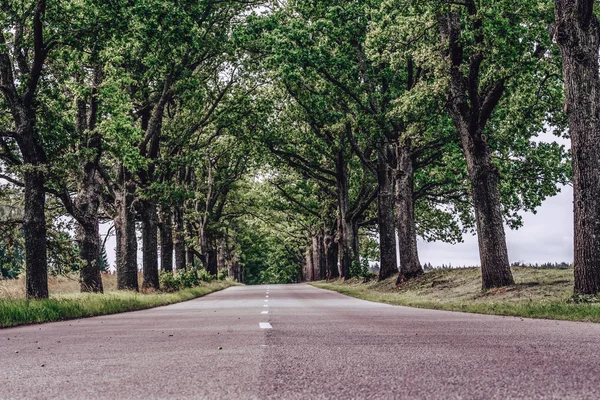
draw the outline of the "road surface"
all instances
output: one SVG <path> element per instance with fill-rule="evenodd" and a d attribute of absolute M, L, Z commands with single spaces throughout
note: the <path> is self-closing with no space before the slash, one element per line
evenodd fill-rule
<path fill-rule="evenodd" d="M 0 330 L 0 398 L 131 399 L 173 398 L 252 399 L 274 398 L 291 399 L 501 399 L 600 399 L 600 324 L 575 323 L 488 316 L 414 309 L 366 302 L 306 285 L 237 286 L 192 301 L 155 309 L 116 315 Z"/>

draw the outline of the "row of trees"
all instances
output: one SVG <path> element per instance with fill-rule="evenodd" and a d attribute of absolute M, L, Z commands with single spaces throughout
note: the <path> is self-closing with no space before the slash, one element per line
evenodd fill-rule
<path fill-rule="evenodd" d="M 430 240 L 460 241 L 464 231 L 475 229 L 479 240 L 483 289 L 512 284 L 503 222 L 517 228 L 521 223 L 518 210 L 533 210 L 569 180 L 568 154 L 559 144 L 536 141 L 537 135 L 551 128 L 559 135 L 566 129 L 560 58 L 552 37 L 553 16 L 550 2 L 526 2 L 516 9 L 511 2 L 396 1 L 288 2 L 265 16 L 251 17 L 247 31 L 248 49 L 263 56 L 260 67 L 273 81 L 279 107 L 261 140 L 281 165 L 310 182 L 313 201 L 307 202 L 306 185 L 289 172 L 279 174 L 277 186 L 296 211 L 311 217 L 312 242 L 305 258 L 307 279 L 349 277 L 353 266 L 361 265 L 360 231 L 367 231 L 379 241 L 379 279 L 385 279 L 399 272 L 398 283 L 423 273 L 417 250 L 417 235 Z M 400 263 L 397 267 L 395 233 L 398 237 Z"/>
<path fill-rule="evenodd" d="M 598 24 L 591 1 L 512 1 L 381 0 L 260 2 L 248 0 L 112 2 L 24 0 L 2 4 L 0 39 L 0 174 L 12 191 L 22 192 L 23 216 L 12 220 L 22 228 L 28 297 L 47 297 L 48 246 L 57 220 L 68 214 L 75 226 L 82 290 L 101 292 L 99 223 L 112 221 L 117 237 L 116 257 L 119 289 L 137 289 L 137 231 L 141 231 L 144 287 L 158 288 L 159 265 L 165 271 L 201 266 L 213 274 L 226 266 L 233 277 L 253 282 L 347 278 L 364 270 L 371 259 L 379 262 L 379 280 L 398 274 L 398 284 L 422 273 L 416 238 L 458 242 L 466 231 L 478 233 L 483 289 L 513 284 L 503 226 L 520 227 L 519 211 L 532 211 L 572 179 L 575 192 L 575 291 L 583 293 L 600 292 L 597 185 L 600 168 L 597 150 Z M 564 147 L 538 139 L 545 130 L 563 135 L 568 130 L 572 138 L 573 168 Z"/>
<path fill-rule="evenodd" d="M 236 134 L 254 124 L 250 94 L 257 88 L 248 80 L 232 41 L 231 31 L 251 4 L 243 1 L 151 2 L 25 1 L 3 2 L 0 17 L 0 109 L 2 177 L 7 184 L 22 190 L 23 214 L 11 220 L 20 226 L 25 250 L 27 296 L 38 298 L 47 297 L 48 248 L 53 240 L 46 227 L 66 215 L 74 221 L 82 291 L 102 292 L 99 224 L 112 221 L 116 235 L 116 263 L 119 289 L 138 289 L 137 231 L 141 230 L 143 258 L 143 287 L 159 287 L 159 260 L 164 271 L 202 265 L 213 275 L 225 263 L 234 277 L 240 278 L 239 267 L 225 223 L 229 197 L 253 163 L 252 152 Z M 59 207 L 58 216 L 50 210 Z"/>

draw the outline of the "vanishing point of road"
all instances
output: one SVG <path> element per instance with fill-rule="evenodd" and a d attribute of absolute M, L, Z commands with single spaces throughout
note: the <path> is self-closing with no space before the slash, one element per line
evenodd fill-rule
<path fill-rule="evenodd" d="M 600 399 L 600 324 L 538 320 L 425 310 L 372 303 L 302 285 L 238 286 L 184 303 L 137 312 L 0 330 L 0 399 L 190 399 L 195 398 L 224 399 Z"/>

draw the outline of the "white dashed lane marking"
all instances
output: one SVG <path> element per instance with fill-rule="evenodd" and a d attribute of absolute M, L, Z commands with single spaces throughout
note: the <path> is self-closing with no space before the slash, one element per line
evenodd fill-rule
<path fill-rule="evenodd" d="M 268 307 L 268 305 L 266 304 L 262 307 Z"/>
<path fill-rule="evenodd" d="M 261 314 L 268 314 L 268 311 L 262 311 Z"/>
<path fill-rule="evenodd" d="M 260 328 L 263 329 L 272 329 L 272 327 L 270 323 L 262 322 L 260 323 L 259 324 Z"/>

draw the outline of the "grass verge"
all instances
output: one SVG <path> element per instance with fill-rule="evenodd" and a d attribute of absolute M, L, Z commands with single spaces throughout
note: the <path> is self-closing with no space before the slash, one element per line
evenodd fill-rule
<path fill-rule="evenodd" d="M 28 300 L 17 298 L 0 299 L 0 328 L 11 327 L 21 325 L 56 321 L 111 314 L 146 309 L 190 300 L 235 285 L 228 281 L 215 281 L 210 283 L 203 283 L 199 286 L 171 293 L 159 292 L 147 294 L 134 292 L 108 292 L 104 294 L 89 294 L 77 293 L 57 295 L 45 300 Z"/>
<path fill-rule="evenodd" d="M 416 279 L 396 287 L 394 278 L 380 282 L 373 281 L 365 283 L 356 279 L 344 281 L 316 282 L 312 286 L 335 291 L 354 297 L 370 301 L 421 308 L 510 316 L 590 322 L 600 322 L 600 303 L 574 303 L 569 301 L 572 295 L 573 269 L 549 269 L 516 267 L 512 269 L 516 284 L 510 287 L 485 291 L 480 291 L 481 277 L 480 270 L 475 268 L 431 271 Z"/>

